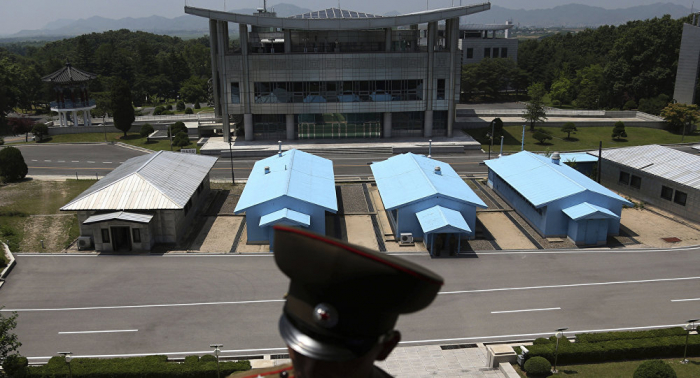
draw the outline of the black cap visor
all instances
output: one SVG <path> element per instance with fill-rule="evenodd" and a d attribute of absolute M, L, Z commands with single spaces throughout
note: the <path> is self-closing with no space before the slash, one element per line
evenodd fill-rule
<path fill-rule="evenodd" d="M 279 321 L 279 326 L 280 334 L 286 344 L 296 352 L 310 358 L 326 361 L 348 361 L 359 357 L 365 354 L 376 344 L 377 340 L 347 340 L 342 342 L 339 340 L 322 340 L 326 338 L 320 336 L 314 337 L 310 336 L 303 332 L 284 314 L 282 314 Z"/>

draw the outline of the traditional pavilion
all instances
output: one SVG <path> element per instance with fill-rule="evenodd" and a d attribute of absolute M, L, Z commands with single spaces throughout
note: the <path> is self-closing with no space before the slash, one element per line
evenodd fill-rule
<path fill-rule="evenodd" d="M 60 127 L 69 127 L 69 119 L 73 126 L 78 126 L 78 112 L 83 111 L 83 126 L 92 126 L 92 121 L 89 115 L 91 109 L 95 108 L 95 101 L 89 98 L 88 85 L 89 81 L 94 79 L 98 76 L 73 67 L 70 63 L 66 63 L 66 66 L 55 72 L 42 78 L 42 81 L 54 84 L 54 92 L 56 97 L 56 101 L 50 103 L 51 111 L 57 112 L 59 116 Z M 70 118 L 67 113 L 71 113 Z"/>

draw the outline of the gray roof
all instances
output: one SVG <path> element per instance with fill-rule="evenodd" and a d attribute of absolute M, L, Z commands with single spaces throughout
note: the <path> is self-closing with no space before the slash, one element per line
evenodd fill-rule
<path fill-rule="evenodd" d="M 66 66 L 42 78 L 42 81 L 61 84 L 85 82 L 96 78 L 97 75 L 72 67 L 71 63 L 66 63 Z"/>
<path fill-rule="evenodd" d="M 346 18 L 378 18 L 383 16 L 381 16 L 367 13 L 359 12 L 336 8 L 328 8 L 328 9 L 306 13 L 304 14 L 292 16 L 289 18 L 302 19 L 323 19 Z"/>
<path fill-rule="evenodd" d="M 648 145 L 615 149 L 602 151 L 602 158 L 616 163 L 625 166 L 640 170 L 653 175 L 696 189 L 700 189 L 700 156 L 695 155 L 658 145 Z"/>
<path fill-rule="evenodd" d="M 136 210 L 183 209 L 197 188 L 210 172 L 217 159 L 209 156 L 160 151 L 154 154 L 145 155 L 129 159 L 67 204 L 60 209 L 64 211 L 89 210 Z"/>
<path fill-rule="evenodd" d="M 114 212 L 103 214 L 95 215 L 91 216 L 83 222 L 84 225 L 101 222 L 105 221 L 116 220 L 139 223 L 149 224 L 154 215 L 146 214 L 142 214 L 120 211 L 118 212 Z"/>
<path fill-rule="evenodd" d="M 431 10 L 396 16 L 389 16 L 373 18 L 286 18 L 261 16 L 257 14 L 240 14 L 208 9 L 185 6 L 185 13 L 211 19 L 255 26 L 300 30 L 347 30 L 380 29 L 439 21 L 468 15 L 488 10 L 492 7 L 489 2 L 480 4 L 470 5 Z"/>

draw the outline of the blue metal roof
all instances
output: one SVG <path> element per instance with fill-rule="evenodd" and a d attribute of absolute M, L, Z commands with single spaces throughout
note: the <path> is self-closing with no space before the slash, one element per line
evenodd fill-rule
<path fill-rule="evenodd" d="M 588 191 L 609 197 L 631 206 L 633 204 L 565 164 L 553 164 L 550 158 L 534 154 L 527 151 L 523 151 L 516 154 L 486 161 L 486 165 L 537 208 L 562 198 Z"/>
<path fill-rule="evenodd" d="M 588 219 L 605 219 L 610 218 L 617 219 L 621 218 L 609 210 L 589 203 L 585 202 L 562 210 L 565 214 L 573 220 Z"/>
<path fill-rule="evenodd" d="M 379 190 L 385 209 L 390 210 L 426 198 L 436 196 L 444 196 L 454 200 L 471 204 L 479 207 L 486 208 L 486 204 L 479 198 L 449 164 L 420 155 L 407 153 L 400 155 L 394 156 L 382 162 L 374 163 L 370 166 Z M 440 171 L 436 174 L 436 167 L 440 167 Z"/>
<path fill-rule="evenodd" d="M 293 149 L 256 162 L 250 174 L 243 192 L 233 212 L 239 213 L 249 208 L 274 199 L 286 196 L 317 205 L 331 212 L 337 212 L 337 202 L 332 161 L 298 150 Z M 269 173 L 265 173 L 265 167 L 269 167 Z"/>
<path fill-rule="evenodd" d="M 579 152 L 577 153 L 560 153 L 561 162 L 564 163 L 569 162 L 586 163 L 597 162 L 599 157 L 583 152 Z"/>
<path fill-rule="evenodd" d="M 260 219 L 259 226 L 262 227 L 277 224 L 281 222 L 286 224 L 299 225 L 309 227 L 311 219 L 309 215 L 299 212 L 285 208 L 280 210 L 279 210 L 261 217 Z"/>
<path fill-rule="evenodd" d="M 470 233 L 472 232 L 467 223 L 460 212 L 439 206 L 435 206 L 417 213 L 416 214 L 422 229 L 426 233 Z"/>

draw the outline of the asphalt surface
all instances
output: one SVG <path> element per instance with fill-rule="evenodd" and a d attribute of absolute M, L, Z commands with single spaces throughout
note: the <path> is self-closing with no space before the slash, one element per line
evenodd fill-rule
<path fill-rule="evenodd" d="M 288 282 L 278 270 L 271 255 L 169 256 L 36 256 L 20 255 L 15 269 L 0 291 L 3 313 L 17 309 L 19 316 L 16 331 L 22 344 L 21 353 L 36 362 L 68 349 L 77 356 L 99 356 L 151 354 L 182 355 L 207 352 L 210 343 L 224 343 L 225 355 L 252 355 L 284 353 L 284 345 L 278 335 L 277 324 Z M 400 318 L 397 328 L 403 332 L 403 345 L 428 344 L 450 344 L 527 339 L 549 335 L 556 328 L 568 326 L 571 332 L 652 327 L 677 325 L 700 314 L 700 275 L 697 270 L 700 248 L 673 250 L 600 250 L 480 253 L 477 257 L 432 259 L 424 255 L 403 256 L 440 274 L 447 280 L 440 295 L 427 310 Z"/>

